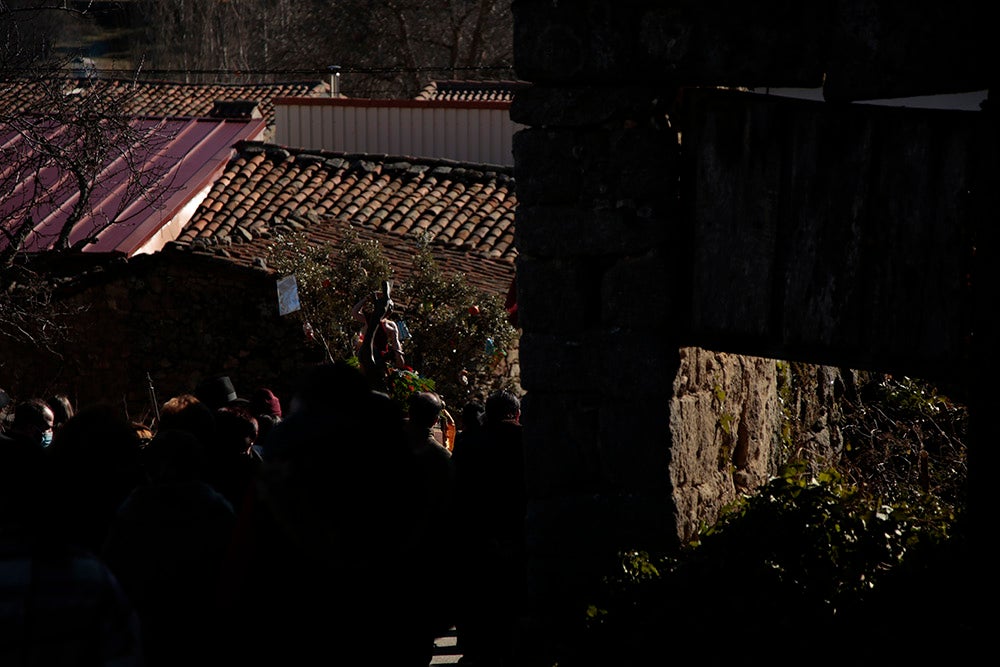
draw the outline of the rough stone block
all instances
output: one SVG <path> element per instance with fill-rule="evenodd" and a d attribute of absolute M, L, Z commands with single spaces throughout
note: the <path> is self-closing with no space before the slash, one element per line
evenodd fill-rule
<path fill-rule="evenodd" d="M 521 380 L 522 387 L 528 391 L 584 393 L 597 391 L 601 386 L 601 336 L 594 334 L 567 337 L 526 333 L 521 336 L 519 351 L 522 375 Z"/>
<path fill-rule="evenodd" d="M 665 241 L 671 228 L 671 222 L 643 215 L 648 212 L 625 208 L 596 210 L 575 208 L 567 206 L 518 205 L 515 239 L 519 252 L 538 257 L 592 257 L 613 254 L 640 254 Z"/>
<path fill-rule="evenodd" d="M 579 0 L 575 2 L 528 1 L 512 3 L 516 64 L 519 76 L 530 81 L 567 80 L 577 82 L 614 81 L 616 76 L 627 75 L 638 78 L 634 70 L 638 55 L 636 34 L 642 8 L 634 3 L 613 3 L 602 0 Z"/>
<path fill-rule="evenodd" d="M 839 3 L 829 27 L 831 45 L 824 88 L 825 99 L 832 101 L 875 99 L 986 90 L 995 82 L 995 28 L 993 22 L 984 20 L 982 4 L 966 1 L 942 3 L 935 0 L 911 0 L 907 2 L 881 2 L 877 0 L 855 0 Z"/>
<path fill-rule="evenodd" d="M 519 206 L 539 204 L 577 204 L 592 206 L 594 202 L 610 201 L 611 182 L 616 176 L 607 172 L 608 154 L 608 138 L 605 130 L 572 130 L 545 128 L 518 131 L 513 138 L 513 149 Z"/>
<path fill-rule="evenodd" d="M 601 286 L 601 324 L 606 327 L 620 327 L 649 333 L 648 345 L 653 346 L 676 337 L 676 333 L 669 329 L 677 321 L 686 315 L 687 297 L 675 291 L 676 284 L 686 282 L 681 268 L 659 249 L 655 248 L 641 254 L 622 255 L 606 269 Z"/>
<path fill-rule="evenodd" d="M 600 441 L 603 469 L 613 488 L 650 492 L 668 497 L 671 487 L 669 470 L 671 439 L 670 403 L 672 378 L 665 375 L 658 384 L 658 391 L 651 391 L 642 396 L 623 400 L 608 399 L 602 406 L 600 414 Z"/>
<path fill-rule="evenodd" d="M 604 334 L 600 352 L 599 363 L 602 369 L 601 381 L 607 396 L 635 398 L 652 395 L 659 395 L 671 388 L 677 369 L 677 344 L 671 342 L 670 337 L 650 327 L 638 329 L 612 329 Z"/>
<path fill-rule="evenodd" d="M 526 332 L 541 333 L 559 333 L 574 337 L 596 326 L 601 313 L 600 292 L 601 271 L 594 261 L 579 258 L 557 259 L 532 258 L 522 254 L 517 259 L 518 284 L 533 286 L 529 289 L 518 288 L 518 310 L 519 324 Z"/>
<path fill-rule="evenodd" d="M 524 432 L 525 444 L 526 482 L 530 498 L 551 497 L 564 494 L 594 493 L 603 485 L 599 443 L 599 407 L 601 400 L 599 387 L 591 387 L 590 392 L 568 391 L 530 391 L 522 398 L 522 423 L 527 425 Z"/>
<path fill-rule="evenodd" d="M 535 127 L 576 127 L 599 126 L 611 128 L 642 125 L 650 118 L 662 119 L 664 111 L 676 97 L 676 90 L 671 87 L 652 87 L 645 81 L 635 85 L 625 86 L 610 84 L 601 87 L 579 86 L 550 86 L 532 85 L 519 90 L 511 105 L 510 114 L 512 120 L 523 125 Z"/>
<path fill-rule="evenodd" d="M 819 87 L 822 83 L 827 27 L 825 12 L 815 10 L 815 5 L 787 0 L 767 0 L 751 3 L 733 3 L 726 0 L 700 0 L 685 2 L 649 3 L 651 8 L 642 16 L 637 48 L 649 68 L 682 84 L 741 86 L 770 86 Z"/>

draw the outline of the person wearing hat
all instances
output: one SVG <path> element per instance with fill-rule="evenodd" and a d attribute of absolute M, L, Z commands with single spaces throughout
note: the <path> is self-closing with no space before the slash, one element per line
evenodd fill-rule
<path fill-rule="evenodd" d="M 228 375 L 216 375 L 202 380 L 196 387 L 195 396 L 201 401 L 210 407 L 213 411 L 226 406 L 236 406 L 249 407 L 249 400 L 239 397 L 231 380 Z"/>

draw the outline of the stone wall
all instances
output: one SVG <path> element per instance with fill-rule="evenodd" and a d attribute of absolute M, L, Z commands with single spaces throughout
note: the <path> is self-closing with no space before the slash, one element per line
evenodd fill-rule
<path fill-rule="evenodd" d="M 829 102 L 987 88 L 991 77 L 983 34 L 971 3 L 960 2 L 943 13 L 934 3 L 885 3 L 869 0 L 829 3 L 638 2 L 521 0 L 513 3 L 517 75 L 533 84 L 517 95 L 510 113 L 527 128 L 513 138 L 519 203 L 517 232 L 522 381 L 530 500 L 528 520 L 532 621 L 546 626 L 546 637 L 558 643 L 561 629 L 579 620 L 590 587 L 614 565 L 616 549 L 676 545 L 735 496 L 764 482 L 789 447 L 802 444 L 821 458 L 839 452 L 837 396 L 850 388 L 852 372 L 837 369 L 854 359 L 906 369 L 923 368 L 914 356 L 888 360 L 900 347 L 934 355 L 934 370 L 965 372 L 957 332 L 967 314 L 949 279 L 926 288 L 948 312 L 935 322 L 913 318 L 891 299 L 873 311 L 868 304 L 848 313 L 851 325 L 831 334 L 822 323 L 844 324 L 832 275 L 871 290 L 863 267 L 841 260 L 842 244 L 831 242 L 818 254 L 810 229 L 796 239 L 814 264 L 797 266 L 795 254 L 773 261 L 788 201 L 767 177 L 741 182 L 738 152 L 714 153 L 689 144 L 688 96 L 698 86 L 824 88 Z M 934 246 L 933 233 L 917 245 L 949 254 L 935 269 L 962 275 L 967 237 L 953 237 L 976 212 L 946 187 L 920 205 L 907 206 L 908 196 L 940 185 L 932 178 L 903 188 L 873 208 L 885 217 L 870 222 L 893 238 L 906 239 L 908 216 L 952 217 L 947 247 Z M 899 245 L 881 240 L 880 279 L 907 276 L 900 293 L 918 301 L 923 278 Z M 891 143 L 882 170 L 918 164 L 906 144 L 910 139 L 951 148 L 926 155 L 961 156 L 974 141 L 928 133 Z M 699 200 L 698 168 L 712 170 L 712 159 L 729 160 L 733 180 L 711 201 Z M 823 164 L 822 153 L 798 155 L 802 162 L 770 160 L 759 145 L 749 157 L 784 179 L 802 164 Z M 779 392 L 784 365 L 766 357 L 796 359 L 808 386 L 797 388 L 792 408 Z M 807 311 L 785 312 L 783 279 L 798 276 Z M 801 194 L 828 183 L 829 174 L 822 170 L 787 182 Z M 946 174 L 975 192 L 975 166 L 970 162 Z M 855 207 L 879 196 L 877 187 L 842 199 Z M 741 135 L 757 126 L 736 123 L 724 128 L 738 149 Z M 790 412 L 801 429 L 790 444 L 781 429 Z M 713 227 L 700 217 L 706 204 L 727 224 Z M 884 150 L 877 129 L 858 151 Z M 866 339 L 865 324 L 878 318 L 885 329 Z M 934 49 L 927 49 L 928 16 L 935 20 Z M 789 346 L 788 329 L 813 338 Z M 781 148 L 794 154 L 797 138 L 789 135 Z M 825 240 L 853 238 L 842 229 Z M 718 141 L 720 133 L 699 133 L 705 141 Z M 929 328 L 917 340 L 909 326 Z M 839 160 L 839 143 L 825 147 Z M 837 201 L 839 185 L 823 194 Z M 696 239 L 706 253 L 693 258 Z"/>
<path fill-rule="evenodd" d="M 142 255 L 105 265 L 98 264 L 59 290 L 67 306 L 81 305 L 70 339 L 51 351 L 4 349 L 2 381 L 23 396 L 65 392 L 80 406 L 102 401 L 127 406 L 130 417 L 144 421 L 152 412 L 148 376 L 152 378 L 159 403 L 179 393 L 192 392 L 200 379 L 216 373 L 229 374 L 239 392 L 247 394 L 259 384 L 270 387 L 284 397 L 312 351 L 306 344 L 299 319 L 295 315 L 279 316 L 275 276 L 264 270 L 244 268 L 206 253 L 169 250 L 153 255 Z"/>

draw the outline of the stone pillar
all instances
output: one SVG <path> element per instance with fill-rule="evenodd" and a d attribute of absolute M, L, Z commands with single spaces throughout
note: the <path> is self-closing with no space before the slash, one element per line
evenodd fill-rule
<path fill-rule="evenodd" d="M 627 33 L 616 34 L 606 53 L 593 53 L 589 35 L 607 16 L 580 15 L 575 7 L 533 24 L 548 37 L 519 35 L 519 67 L 544 77 L 551 66 L 559 69 L 554 85 L 539 83 L 518 93 L 510 113 L 515 121 L 530 126 L 514 137 L 517 190 L 518 302 L 521 329 L 520 355 L 529 507 L 527 521 L 532 624 L 549 643 L 570 642 L 583 620 L 590 593 L 612 569 L 621 546 L 661 548 L 676 542 L 677 529 L 672 502 L 669 468 L 672 388 L 680 362 L 678 338 L 674 325 L 687 302 L 678 302 L 684 247 L 677 190 L 679 141 L 665 114 L 673 92 L 643 84 L 639 75 L 613 81 L 606 75 L 617 68 L 592 59 L 614 58 L 631 39 Z M 514 4 L 516 32 L 519 11 L 547 13 L 553 3 Z M 597 66 L 598 85 L 586 80 L 591 66 Z"/>

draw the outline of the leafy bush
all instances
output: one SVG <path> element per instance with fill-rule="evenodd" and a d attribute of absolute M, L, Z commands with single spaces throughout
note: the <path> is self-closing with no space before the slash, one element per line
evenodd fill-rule
<path fill-rule="evenodd" d="M 814 476 L 806 462 L 791 460 L 766 485 L 727 508 L 713 525 L 703 526 L 696 541 L 667 554 L 628 548 L 620 554 L 620 569 L 606 577 L 600 594 L 585 612 L 585 640 L 559 665 L 634 664 L 650 664 L 649 657 L 697 657 L 701 664 L 725 664 L 744 658 L 749 645 L 779 647 L 782 654 L 825 664 L 842 661 L 846 655 L 864 655 L 869 664 L 893 664 L 945 654 L 953 658 L 974 644 L 973 611 L 965 600 L 978 583 L 970 580 L 965 533 L 965 409 L 940 395 L 926 383 L 886 376 L 865 389 L 865 403 L 848 406 L 849 425 L 854 433 L 880 433 L 854 442 L 840 464 Z M 835 636 L 837 650 L 824 656 L 822 644 Z"/>
<path fill-rule="evenodd" d="M 445 274 L 432 258 L 429 245 L 424 242 L 414 258 L 411 278 L 400 286 L 407 304 L 404 316 L 413 337 L 409 342 L 411 365 L 425 375 L 435 379 L 438 393 L 445 397 L 447 403 L 457 408 L 474 398 L 483 399 L 494 390 L 505 386 L 508 381 L 500 371 L 508 350 L 515 342 L 515 329 L 508 323 L 506 310 L 500 297 L 483 293 L 469 284 L 461 274 Z"/>
<path fill-rule="evenodd" d="M 390 396 L 406 409 L 408 405 L 409 397 L 414 393 L 435 391 L 436 383 L 432 379 L 422 376 L 416 371 L 409 369 L 395 369 L 390 375 L 388 385 Z"/>
<path fill-rule="evenodd" d="M 422 242 L 414 256 L 412 271 L 408 280 L 393 284 L 392 298 L 397 305 L 394 316 L 405 323 L 411 337 L 403 342 L 407 369 L 392 369 L 388 378 L 391 392 L 403 401 L 405 387 L 415 383 L 424 390 L 431 388 L 442 396 L 448 405 L 459 407 L 472 398 L 482 398 L 509 382 L 501 371 L 508 350 L 515 342 L 515 331 L 507 320 L 506 310 L 499 297 L 483 293 L 469 284 L 461 274 L 446 274 L 436 265 L 427 242 Z M 315 245 L 303 234 L 277 236 L 266 259 L 268 264 L 284 275 L 295 275 L 300 298 L 301 316 L 332 359 L 354 360 L 354 345 L 361 325 L 353 316 L 353 307 L 365 295 L 381 289 L 382 282 L 393 278 L 392 269 L 376 241 L 359 241 L 355 232 L 349 232 L 343 245 L 337 248 L 329 244 Z"/>
<path fill-rule="evenodd" d="M 346 359 L 354 355 L 354 340 L 360 326 L 351 313 L 355 305 L 363 296 L 379 290 L 382 281 L 391 278 L 391 268 L 377 243 L 361 241 L 353 231 L 349 231 L 345 242 L 339 249 L 328 243 L 314 245 L 304 233 L 277 236 L 266 258 L 267 264 L 283 275 L 295 275 L 303 321 L 308 324 L 333 359 Z"/>

